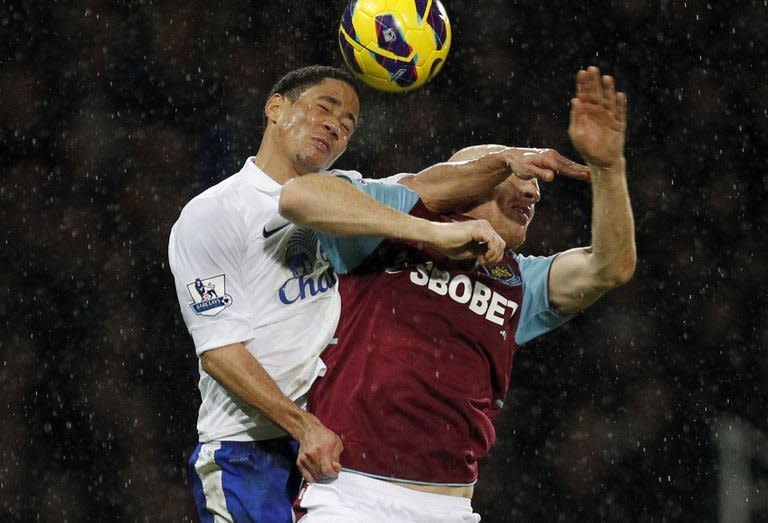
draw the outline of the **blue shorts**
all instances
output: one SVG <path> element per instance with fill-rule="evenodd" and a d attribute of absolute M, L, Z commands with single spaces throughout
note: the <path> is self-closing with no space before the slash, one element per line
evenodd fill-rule
<path fill-rule="evenodd" d="M 189 461 L 189 469 L 193 493 L 201 523 L 213 523 L 215 515 L 218 521 L 265 523 L 292 523 L 292 504 L 297 495 L 301 480 L 301 476 L 295 464 L 298 451 L 298 443 L 289 437 L 269 440 L 247 442 L 225 441 L 198 444 Z"/>

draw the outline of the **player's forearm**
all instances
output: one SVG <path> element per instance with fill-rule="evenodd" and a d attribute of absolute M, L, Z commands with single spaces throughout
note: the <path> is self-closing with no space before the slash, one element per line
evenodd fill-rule
<path fill-rule="evenodd" d="M 261 365 L 245 348 L 242 344 L 233 344 L 206 352 L 201 356 L 203 369 L 230 392 L 249 405 L 257 409 L 295 438 L 299 439 L 306 426 L 314 417 L 299 407 L 283 393 L 271 377 Z"/>
<path fill-rule="evenodd" d="M 497 153 L 511 148 L 508 146 L 497 144 L 480 144 L 482 145 L 477 145 L 465 147 L 454 153 L 448 160 L 450 162 L 474 160 L 490 153 Z"/>
<path fill-rule="evenodd" d="M 435 212 L 461 211 L 476 202 L 509 176 L 511 171 L 505 159 L 497 153 L 507 148 L 500 146 L 475 146 L 463 150 L 451 157 L 450 161 L 433 165 L 421 171 L 412 178 L 404 179 L 401 183 L 417 193 L 427 208 Z"/>
<path fill-rule="evenodd" d="M 286 183 L 281 193 L 279 208 L 280 214 L 294 223 L 327 233 L 343 236 L 369 236 L 384 237 L 421 242 L 431 242 L 435 235 L 433 222 L 402 213 L 377 201 L 347 182 L 331 176 L 315 174 L 308 174 Z"/>
<path fill-rule="evenodd" d="M 593 184 L 592 233 L 592 246 L 576 248 L 559 254 L 551 265 L 548 289 L 550 306 L 561 314 L 571 314 L 581 311 L 592 304 L 608 291 L 627 282 L 633 275 L 636 261 L 633 220 L 622 159 L 612 169 L 591 168 Z"/>
<path fill-rule="evenodd" d="M 627 282 L 634 273 L 636 262 L 635 229 L 633 216 L 628 192 L 626 174 L 626 163 L 623 157 L 609 167 L 591 167 L 593 200 L 592 213 L 592 230 L 591 263 L 598 286 L 605 288 L 612 288 Z"/>

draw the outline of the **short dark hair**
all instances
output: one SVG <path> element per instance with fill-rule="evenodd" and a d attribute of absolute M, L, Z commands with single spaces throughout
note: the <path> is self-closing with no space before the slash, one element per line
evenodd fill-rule
<path fill-rule="evenodd" d="M 309 88 L 320 83 L 326 79 L 334 79 L 343 81 L 350 85 L 359 97 L 358 86 L 357 82 L 353 75 L 344 69 L 330 66 L 318 65 L 312 65 L 290 71 L 278 80 L 270 90 L 267 99 L 278 93 L 284 96 L 293 103 L 301 94 Z M 263 119 L 263 125 L 266 130 L 267 123 L 266 114 Z"/>

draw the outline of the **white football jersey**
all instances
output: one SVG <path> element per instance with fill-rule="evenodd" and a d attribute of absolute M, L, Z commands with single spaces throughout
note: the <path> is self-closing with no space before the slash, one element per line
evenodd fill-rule
<path fill-rule="evenodd" d="M 208 350 L 239 342 L 256 358 L 287 396 L 301 405 L 312 382 L 326 370 L 319 356 L 331 339 L 338 323 L 340 308 L 337 278 L 313 232 L 290 223 L 277 212 L 282 186 L 257 167 L 250 157 L 240 171 L 192 199 L 183 209 L 170 234 L 169 261 L 183 318 L 192 337 L 198 356 Z M 200 442 L 215 440 L 259 440 L 285 435 L 282 429 L 230 393 L 199 366 L 200 376 L 199 387 L 202 399 L 198 419 Z M 361 178 L 358 172 L 333 170 L 330 174 Z"/>

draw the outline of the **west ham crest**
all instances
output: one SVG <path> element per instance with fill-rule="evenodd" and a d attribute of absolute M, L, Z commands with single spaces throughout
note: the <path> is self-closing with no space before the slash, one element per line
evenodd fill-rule
<path fill-rule="evenodd" d="M 518 286 L 522 284 L 520 276 L 516 274 L 511 266 L 507 264 L 495 265 L 489 269 L 484 267 L 485 272 L 491 277 L 502 282 L 503 283 L 510 286 Z"/>

